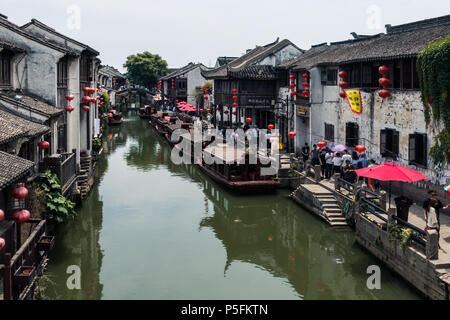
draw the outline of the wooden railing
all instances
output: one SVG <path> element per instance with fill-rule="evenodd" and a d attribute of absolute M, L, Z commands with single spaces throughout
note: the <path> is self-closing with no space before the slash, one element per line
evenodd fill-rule
<path fill-rule="evenodd" d="M 19 249 L 11 258 L 11 253 L 7 253 L 4 255 L 3 276 L 3 290 L 4 300 L 23 300 L 28 294 L 33 287 L 38 277 L 42 274 L 45 261 L 46 251 L 41 251 L 38 244 L 44 235 L 45 237 L 46 228 L 46 224 L 45 220 L 31 220 L 27 223 L 36 224 L 36 226 L 28 238 Z M 27 270 L 28 272 L 24 272 L 21 270 Z"/>
<path fill-rule="evenodd" d="M 65 153 L 50 157 L 44 159 L 44 169 L 48 169 L 57 175 L 61 183 L 63 195 L 73 182 L 76 177 L 77 172 L 76 153 Z"/>

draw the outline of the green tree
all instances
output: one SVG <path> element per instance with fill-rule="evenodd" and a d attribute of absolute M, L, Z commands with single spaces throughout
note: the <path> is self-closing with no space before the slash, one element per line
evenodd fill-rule
<path fill-rule="evenodd" d="M 131 81 L 133 83 L 144 86 L 150 89 L 155 86 L 159 78 L 167 74 L 168 70 L 168 65 L 166 61 L 162 59 L 159 55 L 155 54 L 154 55 L 147 51 L 134 55 L 128 56 L 126 62 L 123 67 L 127 69 L 127 76 Z"/>

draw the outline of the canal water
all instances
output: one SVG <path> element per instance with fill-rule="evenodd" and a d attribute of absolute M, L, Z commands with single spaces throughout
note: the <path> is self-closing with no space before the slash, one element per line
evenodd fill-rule
<path fill-rule="evenodd" d="M 367 289 L 367 267 L 380 263 L 355 243 L 353 232 L 333 229 L 301 208 L 288 198 L 288 191 L 279 191 L 274 195 L 248 196 L 231 193 L 213 182 L 192 165 L 173 165 L 170 160 L 170 148 L 149 124 L 135 115 L 128 115 L 120 128 L 110 128 L 106 136 L 103 154 L 96 168 L 98 180 L 89 197 L 78 211 L 78 219 L 60 230 L 57 243 L 50 256 L 50 264 L 41 283 L 43 299 L 418 299 L 423 298 L 397 275 L 381 265 L 381 290 Z M 66 282 L 70 276 L 66 271 L 75 269 L 81 270 L 81 289 L 69 289 Z M 76 284 L 71 277 L 69 283 Z"/>

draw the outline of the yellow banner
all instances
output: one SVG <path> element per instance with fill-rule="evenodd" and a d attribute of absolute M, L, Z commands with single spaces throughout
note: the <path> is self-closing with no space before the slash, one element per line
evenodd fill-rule
<path fill-rule="evenodd" d="M 360 91 L 361 90 L 345 90 L 346 95 L 352 111 L 353 112 L 359 115 L 361 114 L 363 109 L 361 96 Z"/>

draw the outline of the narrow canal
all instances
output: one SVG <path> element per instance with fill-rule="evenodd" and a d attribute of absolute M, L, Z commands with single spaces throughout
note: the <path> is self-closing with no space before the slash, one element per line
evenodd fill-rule
<path fill-rule="evenodd" d="M 368 266 L 378 264 L 377 260 L 356 245 L 352 231 L 338 231 L 332 229 L 288 199 L 288 191 L 281 191 L 269 196 L 239 196 L 221 188 L 206 177 L 193 165 L 174 166 L 170 160 L 170 148 L 145 121 L 134 115 L 128 115 L 121 128 L 111 128 L 106 137 L 104 152 L 97 166 L 98 183 L 80 209 L 78 220 L 64 227 L 51 254 L 49 267 L 41 282 L 45 299 L 417 299 L 422 297 L 394 273 L 381 265 L 381 290 L 369 290 L 366 285 Z M 68 266 L 78 266 L 81 271 L 81 290 L 71 290 L 66 286 Z"/>

